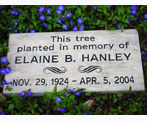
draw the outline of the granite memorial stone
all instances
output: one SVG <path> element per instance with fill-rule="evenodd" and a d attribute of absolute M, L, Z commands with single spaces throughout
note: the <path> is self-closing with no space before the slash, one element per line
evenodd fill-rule
<path fill-rule="evenodd" d="M 132 29 L 128 29 L 121 32 L 121 30 L 114 30 L 116 31 L 106 30 L 80 31 L 74 32 L 53 32 L 31 33 L 10 34 L 9 41 L 9 47 L 10 49 L 7 56 L 12 70 L 11 73 L 6 75 L 5 78 L 7 82 L 13 82 L 13 90 L 9 91 L 4 88 L 3 93 L 7 95 L 18 94 L 23 91 L 31 89 L 34 96 L 38 96 L 43 95 L 45 91 L 52 92 L 56 84 L 57 86 L 57 90 L 60 91 L 68 85 L 69 89 L 77 88 L 84 88 L 90 92 L 120 92 L 129 91 L 129 87 L 131 86 L 133 91 L 140 91 L 145 89 L 141 57 L 140 47 L 139 42 L 139 38 L 137 30 Z"/>

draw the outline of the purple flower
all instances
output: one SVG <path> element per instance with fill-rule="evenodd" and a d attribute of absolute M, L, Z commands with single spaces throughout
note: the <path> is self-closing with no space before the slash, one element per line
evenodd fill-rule
<path fill-rule="evenodd" d="M 97 10 L 98 8 L 97 7 L 93 7 L 93 10 Z"/>
<path fill-rule="evenodd" d="M 133 10 L 131 11 L 134 16 L 137 12 L 136 10 L 135 10 Z"/>
<path fill-rule="evenodd" d="M 82 31 L 84 29 L 84 25 L 82 25 L 79 29 L 79 31 Z"/>
<path fill-rule="evenodd" d="M 0 70 L 1 75 L 6 75 L 7 73 L 6 68 L 4 68 Z"/>
<path fill-rule="evenodd" d="M 58 107 L 55 109 L 59 111 L 62 110 Z"/>
<path fill-rule="evenodd" d="M 83 23 L 82 19 L 81 18 L 80 16 L 77 20 L 79 24 Z"/>
<path fill-rule="evenodd" d="M 68 26 L 65 24 L 63 24 L 62 27 L 63 28 L 66 30 L 67 30 Z"/>
<path fill-rule="evenodd" d="M 46 19 L 47 18 L 43 15 L 41 15 L 40 17 L 40 21 L 41 19 L 42 21 Z"/>
<path fill-rule="evenodd" d="M 59 17 L 58 21 L 61 25 L 61 19 Z"/>
<path fill-rule="evenodd" d="M 28 29 L 26 27 L 25 29 L 25 33 L 28 33 Z"/>
<path fill-rule="evenodd" d="M 83 113 L 83 115 L 89 115 L 87 113 Z"/>
<path fill-rule="evenodd" d="M 77 108 L 77 105 L 74 105 L 74 108 Z"/>
<path fill-rule="evenodd" d="M 19 15 L 19 12 L 17 11 L 15 11 L 14 15 Z"/>
<path fill-rule="evenodd" d="M 50 8 L 46 8 L 47 13 L 50 15 L 51 15 L 50 10 Z"/>
<path fill-rule="evenodd" d="M 17 26 L 18 24 L 18 22 L 14 22 L 14 26 Z"/>
<path fill-rule="evenodd" d="M 142 61 L 143 67 L 146 67 L 145 61 Z"/>
<path fill-rule="evenodd" d="M 132 21 L 131 18 L 132 17 L 128 17 L 127 21 L 128 20 L 130 23 Z"/>
<path fill-rule="evenodd" d="M 3 113 L 0 113 L 0 115 L 6 115 L 5 112 L 1 112 Z"/>
<path fill-rule="evenodd" d="M 147 14 L 146 15 L 145 13 L 144 18 L 147 19 Z"/>
<path fill-rule="evenodd" d="M 67 91 L 71 92 L 73 90 L 70 89 Z"/>
<path fill-rule="evenodd" d="M 20 98 L 21 96 L 25 96 L 27 93 L 24 91 L 23 91 L 19 94 Z"/>
<path fill-rule="evenodd" d="M 15 28 L 14 33 L 17 33 L 17 29 L 16 30 Z"/>
<path fill-rule="evenodd" d="M 64 9 L 63 5 L 59 5 L 58 8 L 59 11 L 63 11 Z"/>
<path fill-rule="evenodd" d="M 28 90 L 28 94 L 31 95 L 32 95 L 32 94 L 31 90 Z"/>
<path fill-rule="evenodd" d="M 56 10 L 57 15 L 58 14 L 62 13 L 62 11 L 60 10 Z"/>
<path fill-rule="evenodd" d="M 121 27 L 118 23 L 117 25 L 117 28 L 120 29 L 121 29 Z"/>
<path fill-rule="evenodd" d="M 6 70 L 7 74 L 11 72 L 12 70 L 10 66 L 5 68 L 7 69 Z"/>
<path fill-rule="evenodd" d="M 13 10 L 9 13 L 12 15 L 16 13 L 15 12 L 17 11 Z"/>
<path fill-rule="evenodd" d="M 35 30 L 31 30 L 31 33 L 35 33 Z"/>
<path fill-rule="evenodd" d="M 21 16 L 24 16 L 22 15 L 24 14 L 20 13 Z"/>
<path fill-rule="evenodd" d="M 10 85 L 8 84 L 12 85 L 12 82 L 7 83 L 5 79 L 1 80 L 3 81 L 3 85 L 0 87 L 3 87 L 5 85 Z"/>
<path fill-rule="evenodd" d="M 74 95 L 80 96 L 81 92 L 82 91 L 77 91 L 79 92 L 74 93 Z"/>
<path fill-rule="evenodd" d="M 60 110 L 62 113 L 67 111 L 66 110 L 65 108 L 61 108 Z"/>
<path fill-rule="evenodd" d="M 6 63 L 8 61 L 7 57 L 2 57 L 0 61 L 2 63 Z"/>
<path fill-rule="evenodd" d="M 58 95 L 56 98 L 56 102 L 62 102 L 62 100 Z"/>
<path fill-rule="evenodd" d="M 69 23 L 72 27 L 73 26 L 72 21 L 73 23 L 73 19 L 72 20 L 71 19 Z"/>
<path fill-rule="evenodd" d="M 44 9 L 44 7 L 42 6 L 37 10 L 40 12 L 42 12 Z"/>
<path fill-rule="evenodd" d="M 147 94 L 143 95 L 146 97 L 147 97 Z"/>
<path fill-rule="evenodd" d="M 74 31 L 78 31 L 78 27 L 76 26 L 71 30 Z"/>
<path fill-rule="evenodd" d="M 66 17 L 71 17 L 72 13 L 67 13 Z"/>
<path fill-rule="evenodd" d="M 49 23 L 46 23 L 43 25 L 46 29 L 48 27 Z"/>
<path fill-rule="evenodd" d="M 132 12 L 132 10 L 136 10 L 138 8 L 134 5 L 132 5 L 130 9 Z"/>
<path fill-rule="evenodd" d="M 42 110 L 45 106 L 43 105 L 41 106 Z"/>

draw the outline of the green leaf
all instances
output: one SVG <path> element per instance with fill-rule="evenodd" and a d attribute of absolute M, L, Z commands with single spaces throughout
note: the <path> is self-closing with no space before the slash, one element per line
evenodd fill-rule
<path fill-rule="evenodd" d="M 101 21 L 99 18 L 97 21 L 97 25 L 99 25 Z"/>
<path fill-rule="evenodd" d="M 75 14 L 78 18 L 81 14 L 81 8 L 80 10 L 79 6 L 75 12 Z"/>
<path fill-rule="evenodd" d="M 113 98 L 113 102 L 116 103 L 117 102 L 117 98 Z"/>
<path fill-rule="evenodd" d="M 69 98 L 70 101 L 74 101 L 75 97 L 74 95 L 71 95 Z"/>
<path fill-rule="evenodd" d="M 132 88 L 130 85 L 129 90 L 130 93 L 132 89 Z"/>
<path fill-rule="evenodd" d="M 91 92 L 86 92 L 85 94 L 86 96 L 90 96 L 91 94 Z"/>
<path fill-rule="evenodd" d="M 12 91 L 12 89 L 14 88 L 10 87 L 9 86 L 8 91 Z"/>
<path fill-rule="evenodd" d="M 53 92 L 56 93 L 57 93 L 57 84 L 54 88 Z"/>
<path fill-rule="evenodd" d="M 107 96 L 103 95 L 105 96 L 102 96 L 102 99 L 105 100 L 107 99 Z"/>
<path fill-rule="evenodd" d="M 31 111 L 33 115 L 34 113 L 34 109 L 32 107 Z"/>
<path fill-rule="evenodd" d="M 121 93 L 118 93 L 117 96 L 120 97 L 124 94 Z"/>
<path fill-rule="evenodd" d="M 123 22 L 129 24 L 129 21 L 126 19 L 124 19 Z"/>
<path fill-rule="evenodd" d="M 38 107 L 38 104 L 34 104 L 33 107 L 36 108 Z"/>
<path fill-rule="evenodd" d="M 9 104 L 8 109 L 8 111 L 12 110 L 14 108 L 14 104 Z"/>
<path fill-rule="evenodd" d="M 6 99 L 6 97 L 2 97 L 1 99 L 0 97 L 0 103 L 4 102 Z"/>

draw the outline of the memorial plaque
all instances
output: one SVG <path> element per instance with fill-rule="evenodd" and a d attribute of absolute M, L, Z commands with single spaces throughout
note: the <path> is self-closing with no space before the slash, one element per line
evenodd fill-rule
<path fill-rule="evenodd" d="M 33 95 L 38 96 L 43 95 L 45 91 L 52 92 L 56 84 L 57 86 L 57 90 L 60 91 L 68 85 L 69 89 L 77 88 L 85 88 L 87 92 L 128 92 L 131 85 L 133 91 L 140 91 L 145 89 L 141 57 L 141 54 L 139 42 L 139 38 L 137 30 L 132 29 L 128 29 L 121 32 L 121 30 L 114 30 L 116 31 L 106 30 L 80 31 L 74 32 L 53 32 L 31 33 L 10 34 L 9 41 L 9 47 L 10 49 L 7 56 L 10 63 L 9 65 L 12 69 L 11 73 L 6 75 L 5 78 L 7 82 L 13 82 L 13 91 L 7 91 L 4 87 L 3 93 L 7 95 L 18 94 L 23 91 L 31 89 Z"/>

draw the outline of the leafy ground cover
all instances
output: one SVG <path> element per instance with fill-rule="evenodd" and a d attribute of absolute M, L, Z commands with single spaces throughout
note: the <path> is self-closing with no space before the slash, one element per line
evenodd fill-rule
<path fill-rule="evenodd" d="M 21 6 L 0 5 L 0 70 L 0 87 L 0 114 L 3 115 L 43 115 L 83 115 L 119 115 L 117 114 L 129 115 L 133 114 L 146 115 L 147 113 L 147 66 L 146 68 L 147 52 L 147 6 L 143 5 L 115 5 L 58 5 L 36 5 L 34 6 L 30 5 L 25 6 L 19 5 Z M 9 34 L 14 33 L 23 33 L 46 32 L 71 31 L 96 30 L 115 30 L 117 29 L 121 29 L 122 33 L 124 29 L 137 29 L 139 33 L 139 38 L 141 49 L 144 76 L 146 89 L 141 92 L 131 92 L 131 87 L 129 93 L 117 93 L 109 94 L 107 93 L 103 94 L 96 92 L 93 93 L 89 92 L 81 92 L 85 89 L 80 89 L 76 92 L 73 92 L 74 89 L 70 89 L 66 88 L 63 91 L 57 92 L 56 85 L 53 92 L 45 92 L 45 95 L 41 97 L 31 97 L 30 95 L 32 94 L 31 90 L 20 92 L 19 96 L 14 95 L 11 97 L 5 97 L 2 93 L 3 85 L 7 85 L 6 89 L 10 91 L 12 90 L 11 85 L 13 83 L 7 83 L 7 80 L 4 80 L 4 76 L 12 71 L 6 56 L 9 50 L 8 43 Z M 83 104 L 88 100 L 94 100 L 93 104 L 89 109 L 87 104 Z"/>

